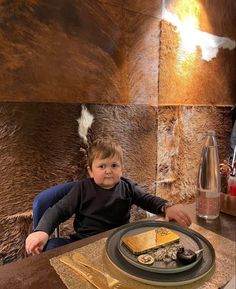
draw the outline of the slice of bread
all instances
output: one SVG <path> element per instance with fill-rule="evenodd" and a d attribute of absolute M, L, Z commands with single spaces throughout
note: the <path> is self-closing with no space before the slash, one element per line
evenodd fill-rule
<path fill-rule="evenodd" d="M 178 242 L 180 238 L 177 234 L 167 228 L 161 227 L 157 229 L 153 229 L 145 232 L 130 236 L 122 237 L 122 241 L 127 248 L 134 254 L 137 255 L 145 253 L 152 249 L 157 249 L 155 248 L 163 247 L 169 244 L 174 242 Z"/>

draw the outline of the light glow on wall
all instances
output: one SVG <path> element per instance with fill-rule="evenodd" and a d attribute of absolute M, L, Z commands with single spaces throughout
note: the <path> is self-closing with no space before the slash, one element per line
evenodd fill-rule
<path fill-rule="evenodd" d="M 198 18 L 199 18 L 200 7 L 198 3 L 194 0 L 182 0 L 180 3 L 179 1 L 175 11 L 178 20 L 177 24 L 176 22 L 178 31 L 180 34 L 181 41 L 181 45 L 180 50 L 185 51 L 190 54 L 195 52 L 196 46 L 196 37 L 197 29 L 199 29 L 199 22 Z"/>
<path fill-rule="evenodd" d="M 182 24 L 180 32 L 181 42 L 180 50 L 185 51 L 190 54 L 195 52 L 196 48 L 196 30 L 193 23 L 190 18 L 185 20 Z"/>
<path fill-rule="evenodd" d="M 178 2 L 178 5 L 174 7 L 175 13 L 169 12 L 164 6 L 163 15 L 163 19 L 175 26 L 176 28 L 175 32 L 179 33 L 180 40 L 179 47 L 177 53 L 177 57 L 176 62 L 177 71 L 183 76 L 188 76 L 192 69 L 191 69 L 194 65 L 196 58 L 196 49 L 197 45 L 196 41 L 197 37 L 197 33 L 199 26 L 199 14 L 200 8 L 198 3 L 194 0 L 183 0 L 180 2 Z M 163 4 L 165 6 L 165 0 Z"/>
<path fill-rule="evenodd" d="M 181 74 L 188 74 L 186 68 L 190 69 L 191 65 L 194 65 L 194 61 L 196 58 L 196 50 L 198 46 L 201 51 L 201 58 L 206 61 L 209 61 L 216 57 L 220 48 L 233 50 L 236 46 L 236 42 L 226 37 L 221 37 L 205 32 L 199 30 L 200 25 L 199 24 L 200 12 L 202 8 L 197 0 L 184 0 L 174 1 L 175 6 L 171 7 L 171 12 L 166 8 L 165 4 L 166 0 L 163 0 L 163 19 L 175 26 L 176 28 L 174 31 L 179 33 L 180 41 L 179 49 L 177 53 L 177 62 L 178 70 L 182 70 Z"/>

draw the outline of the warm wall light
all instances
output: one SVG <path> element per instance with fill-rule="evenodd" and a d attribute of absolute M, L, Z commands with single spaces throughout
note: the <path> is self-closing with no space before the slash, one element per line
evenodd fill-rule
<path fill-rule="evenodd" d="M 202 59 L 208 61 L 216 57 L 219 49 L 220 48 L 233 50 L 236 46 L 236 42 L 226 37 L 220 37 L 209 33 L 203 32 L 199 30 L 199 17 L 201 9 L 202 9 L 197 0 L 186 0 L 172 1 L 176 4 L 171 8 L 172 12 L 167 11 L 165 4 L 166 0 L 163 0 L 163 19 L 169 22 L 176 27 L 176 32 L 179 32 L 181 41 L 180 46 L 180 50 L 178 54 L 181 59 L 181 51 L 189 54 L 193 54 L 197 46 L 201 49 Z"/>
<path fill-rule="evenodd" d="M 192 21 L 191 17 L 188 17 L 182 24 L 180 28 L 180 33 L 181 43 L 180 50 L 185 51 L 190 54 L 195 52 L 196 46 L 196 32 L 195 21 Z"/>
<path fill-rule="evenodd" d="M 176 28 L 176 32 L 180 32 L 181 44 L 181 48 L 190 53 L 191 53 L 195 51 L 196 41 L 196 34 L 197 30 L 199 27 L 199 23 L 198 16 L 199 18 L 200 7 L 196 0 L 183 0 L 178 2 L 174 9 L 175 13 L 168 12 L 165 8 L 163 18 L 167 21 L 174 25 Z M 163 4 L 164 6 L 165 4 L 165 0 Z"/>
<path fill-rule="evenodd" d="M 196 47 L 197 31 L 199 27 L 199 23 L 198 16 L 199 18 L 200 7 L 196 0 L 183 0 L 177 2 L 177 4 L 174 8 L 175 13 L 171 13 L 165 9 L 164 10 L 163 18 L 172 24 L 176 27 L 175 31 L 179 33 L 180 38 L 180 42 L 179 47 L 177 54 L 177 62 L 176 64 L 178 72 L 183 76 L 188 76 L 194 64 L 196 57 L 195 50 L 196 52 Z M 163 4 L 165 6 L 165 0 Z"/>

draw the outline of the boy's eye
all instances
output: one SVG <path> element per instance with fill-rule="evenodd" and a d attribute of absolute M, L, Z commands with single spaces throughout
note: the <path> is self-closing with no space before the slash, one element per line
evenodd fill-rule
<path fill-rule="evenodd" d="M 103 169 L 105 168 L 105 165 L 100 165 L 99 167 Z"/>
<path fill-rule="evenodd" d="M 120 165 L 116 163 L 114 163 L 113 165 L 112 163 L 112 168 L 118 168 Z"/>

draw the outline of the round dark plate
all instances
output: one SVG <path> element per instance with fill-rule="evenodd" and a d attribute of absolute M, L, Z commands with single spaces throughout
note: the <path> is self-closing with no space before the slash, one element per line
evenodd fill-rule
<path fill-rule="evenodd" d="M 167 264 L 162 261 L 156 261 L 151 265 L 145 265 L 140 263 L 137 259 L 138 255 L 134 255 L 122 242 L 123 237 L 134 235 L 162 227 L 160 223 L 155 223 L 155 227 L 148 223 L 146 227 L 144 226 L 136 226 L 132 228 L 128 228 L 121 233 L 120 237 L 120 241 L 118 245 L 118 249 L 123 257 L 130 263 L 135 266 L 141 269 L 148 271 L 159 273 L 163 273 L 170 274 L 177 273 L 188 270 L 196 265 L 201 259 L 203 254 L 201 253 L 197 255 L 196 261 L 188 265 L 184 265 L 179 262 L 174 261 Z M 181 227 L 176 229 L 172 229 L 172 231 L 179 235 L 181 242 L 185 249 L 190 249 L 195 252 L 202 249 L 202 245 L 198 238 L 190 232 L 186 231 L 182 232 Z"/>
<path fill-rule="evenodd" d="M 131 278 L 147 284 L 163 286 L 173 286 L 182 285 L 186 284 L 191 283 L 203 277 L 207 274 L 214 268 L 215 260 L 215 253 L 214 249 L 208 240 L 200 234 L 190 229 L 182 227 L 176 224 L 166 222 L 158 221 L 140 221 L 138 222 L 130 223 L 120 227 L 112 233 L 107 240 L 105 249 L 108 258 L 113 265 L 119 270 Z M 185 271 L 172 274 L 160 273 L 144 270 L 132 264 L 125 259 L 120 252 L 119 248 L 121 239 L 124 234 L 130 230 L 146 228 L 152 228 L 155 227 L 165 227 L 182 233 L 193 237 L 193 239 L 198 238 L 200 245 L 203 249 L 202 256 L 195 266 Z"/>

